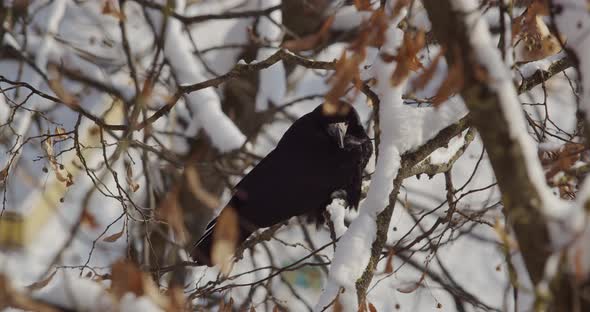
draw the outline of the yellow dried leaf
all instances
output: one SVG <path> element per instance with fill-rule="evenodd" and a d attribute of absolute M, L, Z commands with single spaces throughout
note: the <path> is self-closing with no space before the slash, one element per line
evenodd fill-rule
<path fill-rule="evenodd" d="M 8 176 L 8 172 L 9 166 L 8 164 L 4 169 L 0 170 L 0 182 L 3 182 L 6 178 Z"/>
<path fill-rule="evenodd" d="M 184 221 L 184 215 L 181 208 L 178 204 L 178 197 L 179 191 L 175 188 L 169 192 L 161 203 L 158 209 L 158 214 L 159 218 L 166 221 L 168 225 L 174 233 L 176 241 L 181 244 L 185 244 L 188 239 L 188 231 L 185 226 Z"/>
<path fill-rule="evenodd" d="M 126 181 L 132 191 L 132 192 L 136 192 L 139 188 L 140 187 L 139 184 L 136 183 L 133 178 L 133 171 L 131 163 L 127 161 L 125 161 L 124 164 L 126 171 Z"/>
<path fill-rule="evenodd" d="M 299 38 L 285 41 L 282 45 L 282 47 L 295 52 L 310 50 L 317 48 L 324 42 L 328 40 L 330 36 L 330 28 L 334 20 L 334 16 L 330 16 L 324 22 L 320 30 L 316 33 L 312 34 Z"/>
<path fill-rule="evenodd" d="M 195 166 L 189 165 L 185 170 L 185 176 L 188 187 L 190 191 L 195 197 L 197 199 L 207 207 L 213 210 L 219 207 L 220 205 L 218 198 L 203 187 L 199 174 Z"/>
<path fill-rule="evenodd" d="M 25 287 L 29 290 L 39 290 L 43 288 L 49 284 L 49 283 L 53 278 L 57 272 L 58 271 L 53 271 L 48 277 L 39 281 L 33 283 Z"/>
<path fill-rule="evenodd" d="M 212 263 L 218 265 L 222 265 L 222 272 L 225 274 L 229 273 L 229 267 L 224 267 L 230 257 L 233 256 L 237 246 L 237 242 L 239 238 L 239 222 L 237 212 L 231 207 L 229 206 L 223 209 L 217 220 L 217 224 L 214 229 L 213 236 L 214 241 L 212 248 Z"/>
<path fill-rule="evenodd" d="M 55 64 L 51 63 L 47 65 L 48 77 L 49 77 L 48 81 L 48 85 L 50 88 L 61 101 L 68 106 L 71 107 L 79 106 L 79 102 L 77 98 L 68 91 L 66 89 L 63 85 L 62 80 L 61 73 L 58 66 Z"/>
<path fill-rule="evenodd" d="M 58 135 L 54 138 L 63 139 L 67 139 L 66 130 L 64 128 L 60 127 L 56 127 L 55 130 L 55 134 Z"/>
<path fill-rule="evenodd" d="M 123 234 L 125 231 L 125 227 L 124 225 L 121 231 L 108 236 L 103 239 L 104 242 L 114 242 L 118 240 Z"/>

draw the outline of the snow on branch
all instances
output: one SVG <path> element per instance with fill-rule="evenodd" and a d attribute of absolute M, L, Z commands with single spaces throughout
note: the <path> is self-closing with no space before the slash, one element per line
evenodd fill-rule
<path fill-rule="evenodd" d="M 503 197 L 503 202 L 509 221 L 513 227 L 529 276 L 539 291 L 546 290 L 558 273 L 556 261 L 552 261 L 581 230 L 581 220 L 585 220 L 584 211 L 556 197 L 546 183 L 546 177 L 537 154 L 537 146 L 528 132 L 525 116 L 510 74 L 491 36 L 486 20 L 482 18 L 478 9 L 479 2 L 472 0 L 426 0 L 424 2 L 433 25 L 433 30 L 440 41 L 448 46 L 446 58 L 451 67 L 459 68 L 465 77 L 466 84 L 461 93 L 473 117 L 473 123 L 478 129 L 491 162 Z M 552 290 L 555 298 L 565 298 L 569 289 L 568 284 L 560 285 Z M 538 304 L 546 304 L 546 296 L 537 296 Z"/>
<path fill-rule="evenodd" d="M 434 151 L 436 144 L 428 144 L 443 128 L 458 121 L 465 113 L 463 105 L 460 101 L 449 101 L 449 104 L 439 109 L 418 109 L 404 104 L 402 97 L 406 82 L 407 74 L 401 74 L 397 84 L 392 80 L 396 73 L 403 72 L 396 69 L 399 65 L 397 61 L 390 61 L 378 56 L 372 66 L 373 74 L 377 82 L 375 92 L 379 99 L 379 153 L 374 174 L 372 177 L 366 199 L 361 203 L 359 215 L 338 242 L 326 286 L 315 308 L 318 312 L 324 310 L 338 302 L 338 306 L 348 310 L 355 310 L 366 305 L 366 294 L 383 248 L 386 242 L 391 217 L 398 192 L 407 171 Z M 408 44 L 407 40 L 420 40 L 415 37 L 411 39 L 404 38 L 404 33 L 396 27 L 399 16 L 397 16 L 386 31 L 386 42 L 380 49 L 381 54 L 396 55 L 401 59 L 401 43 Z M 465 129 L 466 120 L 449 130 L 455 135 Z M 403 161 L 405 155 L 415 149 L 426 152 L 413 155 L 407 161 Z"/>
<path fill-rule="evenodd" d="M 214 146 L 222 152 L 226 152 L 232 150 L 240 148 L 246 139 L 244 135 L 231 120 L 229 117 L 222 112 L 220 99 L 217 93 L 211 87 L 185 96 L 188 105 L 194 112 L 193 121 L 196 125 L 202 127 L 210 138 Z M 188 37 L 183 33 L 183 23 L 176 19 L 168 19 L 166 27 L 166 34 L 164 48 L 165 57 L 169 61 L 170 65 L 179 84 L 185 84 L 197 81 L 206 80 L 202 73 L 205 72 L 203 65 L 197 61 L 192 52 L 192 47 Z M 181 13 L 184 9 L 185 1 L 177 1 L 176 11 Z M 157 19 L 162 19 L 162 16 L 158 16 Z"/>

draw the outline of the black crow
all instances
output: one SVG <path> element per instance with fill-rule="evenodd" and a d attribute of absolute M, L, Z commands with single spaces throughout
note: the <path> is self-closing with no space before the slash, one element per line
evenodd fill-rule
<path fill-rule="evenodd" d="M 335 192 L 344 191 L 349 207 L 357 208 L 360 200 L 363 171 L 373 151 L 372 143 L 366 133 L 354 108 L 347 103 L 342 102 L 346 112 L 326 113 L 325 105 L 320 105 L 313 111 L 299 118 L 285 133 L 274 150 L 263 159 L 236 185 L 233 196 L 220 215 L 230 209 L 236 212 L 239 230 L 235 246 L 238 246 L 257 229 L 271 226 L 289 219 L 294 216 L 306 215 L 312 219 L 321 219 L 326 207 L 331 201 Z M 205 232 L 196 245 L 191 255 L 200 264 L 211 266 L 211 254 L 218 217 L 209 223 Z"/>

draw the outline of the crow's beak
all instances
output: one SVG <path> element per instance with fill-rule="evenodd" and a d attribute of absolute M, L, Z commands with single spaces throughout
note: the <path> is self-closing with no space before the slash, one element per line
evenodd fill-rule
<path fill-rule="evenodd" d="M 348 126 L 346 122 L 340 122 L 338 123 L 334 123 L 329 125 L 328 128 L 329 133 L 335 138 L 340 148 L 344 148 L 344 140 Z"/>

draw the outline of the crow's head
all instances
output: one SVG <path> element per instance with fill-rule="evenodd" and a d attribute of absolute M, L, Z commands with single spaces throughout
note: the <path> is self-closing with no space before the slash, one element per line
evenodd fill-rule
<path fill-rule="evenodd" d="M 341 101 L 336 109 L 328 107 L 326 103 L 321 105 L 316 108 L 316 113 L 320 114 L 320 118 L 323 125 L 328 134 L 341 149 L 350 150 L 355 148 L 364 143 L 366 135 L 360 135 L 359 131 L 364 132 L 358 114 L 354 108 L 348 103 Z"/>

